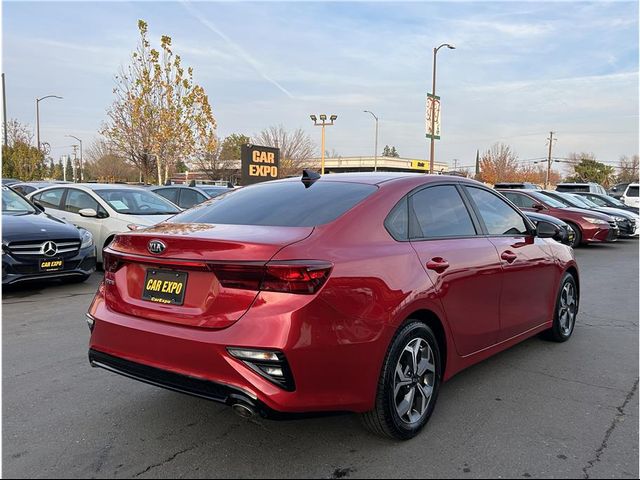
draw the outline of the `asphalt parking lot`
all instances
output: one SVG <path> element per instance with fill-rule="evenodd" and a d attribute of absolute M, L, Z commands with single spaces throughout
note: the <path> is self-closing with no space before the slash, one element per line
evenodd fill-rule
<path fill-rule="evenodd" d="M 3 476 L 8 477 L 303 477 L 328 478 L 385 477 L 505 477 L 638 478 L 638 240 L 625 240 L 614 244 L 590 246 L 576 251 L 581 272 L 582 300 L 575 334 L 567 344 L 553 344 L 536 337 L 461 373 L 443 386 L 435 413 L 425 431 L 412 441 L 401 443 L 380 439 L 365 432 L 354 415 L 283 422 L 241 420 L 224 406 L 149 386 L 89 366 L 87 359 L 88 330 L 83 317 L 101 276 L 97 274 L 86 284 L 24 287 L 3 292 Z"/>

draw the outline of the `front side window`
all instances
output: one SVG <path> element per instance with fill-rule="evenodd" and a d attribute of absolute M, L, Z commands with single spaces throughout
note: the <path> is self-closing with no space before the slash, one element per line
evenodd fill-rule
<path fill-rule="evenodd" d="M 486 190 L 475 187 L 465 187 L 473 201 L 490 235 L 521 235 L 529 233 L 524 218 L 506 202 L 496 195 Z"/>
<path fill-rule="evenodd" d="M 99 208 L 98 202 L 85 192 L 74 189 L 69 189 L 65 201 L 65 210 L 72 213 L 77 213 L 83 209 L 92 209 L 98 212 Z"/>
<path fill-rule="evenodd" d="M 627 191 L 626 196 L 629 197 L 638 197 L 639 195 L 639 187 L 637 186 L 630 186 Z"/>
<path fill-rule="evenodd" d="M 476 231 L 469 213 L 456 187 L 451 185 L 443 185 L 422 189 L 410 197 L 410 238 L 438 238 L 476 235 Z"/>
<path fill-rule="evenodd" d="M 59 188 L 45 191 L 38 195 L 34 196 L 34 200 L 38 201 L 45 207 L 57 209 L 61 209 L 60 208 L 61 201 L 64 190 L 63 188 Z"/>

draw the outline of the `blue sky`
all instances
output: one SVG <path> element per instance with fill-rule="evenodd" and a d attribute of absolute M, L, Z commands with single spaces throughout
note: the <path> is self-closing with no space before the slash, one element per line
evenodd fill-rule
<path fill-rule="evenodd" d="M 394 145 L 403 157 L 425 158 L 429 149 L 424 134 L 424 96 L 431 88 L 432 48 L 444 42 L 454 43 L 458 49 L 439 51 L 437 92 L 442 98 L 442 139 L 436 145 L 436 160 L 472 166 L 476 149 L 485 149 L 498 140 L 510 144 L 523 161 L 546 156 L 546 138 L 551 129 L 558 135 L 553 154 L 562 157 L 573 151 L 592 151 L 602 160 L 615 163 L 620 155 L 638 153 L 638 2 L 409 2 L 310 3 L 248 2 L 3 2 L 3 71 L 6 75 L 8 116 L 35 125 L 35 97 L 50 94 L 62 95 L 65 99 L 41 102 L 41 139 L 52 144 L 54 158 L 71 152 L 69 134 L 81 137 L 87 146 L 96 136 L 112 98 L 113 76 L 126 63 L 137 42 L 137 19 L 147 20 L 152 41 L 157 45 L 161 34 L 169 34 L 185 65 L 194 66 L 196 81 L 205 87 L 214 109 L 220 137 L 235 132 L 253 135 L 269 125 L 281 124 L 290 129 L 305 128 L 319 144 L 320 131 L 308 120 L 311 113 L 338 114 L 336 125 L 327 130 L 327 148 L 345 156 L 373 154 L 374 120 L 362 110 L 373 110 L 380 118 L 380 152 L 385 144 Z"/>

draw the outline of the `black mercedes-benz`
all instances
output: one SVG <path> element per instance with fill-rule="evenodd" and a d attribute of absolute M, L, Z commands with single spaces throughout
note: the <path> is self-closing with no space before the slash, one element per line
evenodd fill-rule
<path fill-rule="evenodd" d="M 66 279 L 73 281 L 84 281 L 96 270 L 96 250 L 91 233 L 85 230 L 46 214 L 41 206 L 33 204 L 16 192 L 3 185 L 2 190 L 2 285 L 8 285 L 31 280 Z"/>

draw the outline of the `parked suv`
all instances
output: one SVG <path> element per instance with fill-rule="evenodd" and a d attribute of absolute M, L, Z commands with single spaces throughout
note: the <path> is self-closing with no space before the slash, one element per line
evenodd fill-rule
<path fill-rule="evenodd" d="M 573 193 L 580 192 L 590 192 L 597 193 L 606 194 L 606 190 L 600 185 L 596 183 L 592 182 L 586 183 L 561 183 L 556 186 L 556 191 L 563 192 Z"/>
<path fill-rule="evenodd" d="M 582 244 L 598 242 L 606 242 L 617 241 L 619 230 L 617 224 L 613 218 L 608 215 L 580 208 L 572 208 L 561 202 L 549 196 L 533 190 L 504 190 L 499 191 L 523 211 L 535 211 L 556 217 L 568 223 L 576 234 L 572 244 L 574 248 Z"/>
<path fill-rule="evenodd" d="M 621 198 L 621 201 L 627 205 L 632 207 L 636 207 L 636 208 L 640 207 L 639 194 L 639 186 L 638 182 L 633 184 L 629 184 Z"/>

